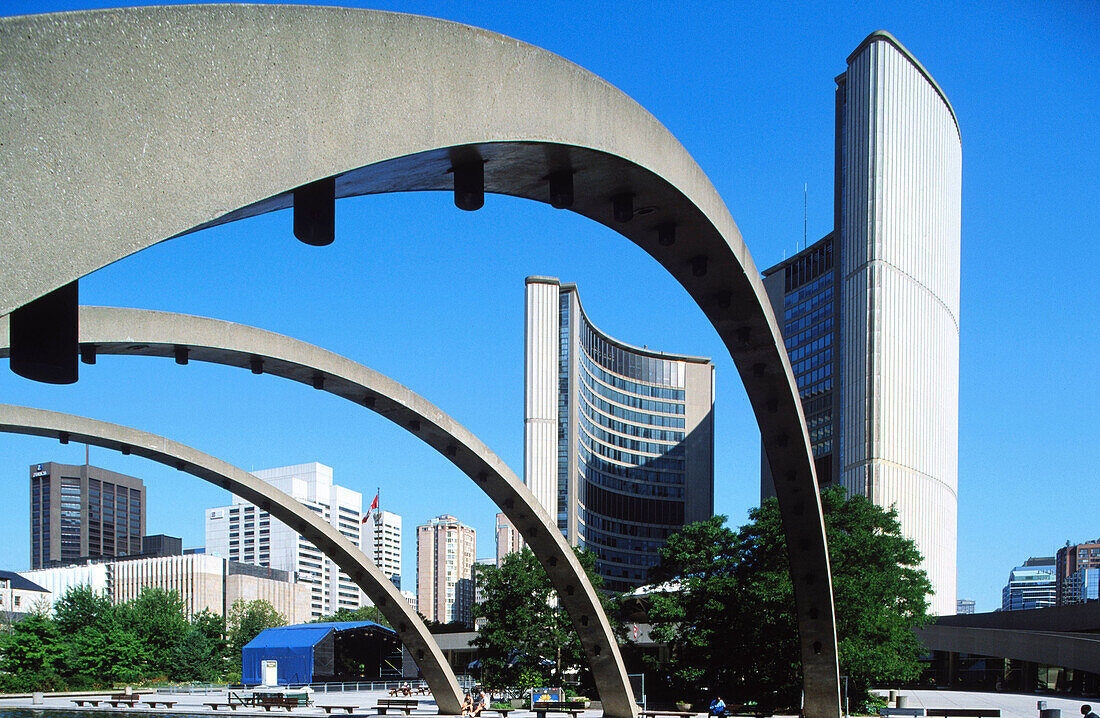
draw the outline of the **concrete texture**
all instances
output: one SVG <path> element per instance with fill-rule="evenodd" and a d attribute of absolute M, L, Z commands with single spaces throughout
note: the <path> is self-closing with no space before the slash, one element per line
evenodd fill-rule
<path fill-rule="evenodd" d="M 667 130 L 635 102 L 597 77 L 544 50 L 487 31 L 428 18 L 365 10 L 285 6 L 206 5 L 114 9 L 0 19 L 0 175 L 0 315 L 62 285 L 160 241 L 208 226 L 289 206 L 294 187 L 335 175 L 337 197 L 393 191 L 453 188 L 452 165 L 484 160 L 485 190 L 548 202 L 551 172 L 572 171 L 576 199 L 570 209 L 615 229 L 652 255 L 685 287 L 718 331 L 742 375 L 774 476 L 787 539 L 799 623 L 807 717 L 836 718 L 841 707 L 828 554 L 808 437 L 791 369 L 758 272 L 727 209 L 699 166 Z M 620 223 L 614 217 L 611 197 L 633 193 L 635 207 L 654 206 L 654 213 Z M 626 685 L 603 702 L 608 715 L 625 718 L 635 712 Z M 658 227 L 675 226 L 675 242 L 661 245 Z"/>
<path fill-rule="evenodd" d="M 1100 674 L 1100 635 L 1095 634 L 970 627 L 953 625 L 932 624 L 916 631 L 917 637 L 928 650 L 1008 658 L 1048 665 L 1080 670 Z"/>
<path fill-rule="evenodd" d="M 460 714 L 462 695 L 457 681 L 426 627 L 386 576 L 353 544 L 336 529 L 293 498 L 241 469 L 168 439 L 126 427 L 61 413 L 0 404 L 0 432 L 62 438 L 130 453 L 177 468 L 223 488 L 258 506 L 297 531 L 336 563 L 371 599 L 395 629 L 403 643 L 414 656 L 442 714 Z"/>
<path fill-rule="evenodd" d="M 611 715 L 633 715 L 634 699 L 613 632 L 596 593 L 570 546 L 521 480 L 475 436 L 434 405 L 406 387 L 366 367 L 326 350 L 285 336 L 246 326 L 202 317 L 144 310 L 100 307 L 80 307 L 80 345 L 100 355 L 129 355 L 175 357 L 176 347 L 187 347 L 189 361 L 202 361 L 251 369 L 259 359 L 264 373 L 291 379 L 336 395 L 377 412 L 412 433 L 446 457 L 475 482 L 511 520 L 546 569 L 562 605 L 570 615 L 588 659 L 604 709 Z M 7 317 L 0 317 L 0 359 L 8 354 Z M 406 644 L 420 665 L 421 657 L 413 646 Z M 371 586 L 372 591 L 393 589 L 387 580 L 385 587 Z M 440 703 L 434 680 L 428 682 Z M 384 605 L 363 587 L 381 609 Z M 408 617 L 390 624 L 412 623 Z M 314 542 L 326 554 L 326 544 Z M 417 617 L 416 629 L 425 630 Z M 356 574 L 345 570 L 358 583 Z M 284 521 L 297 530 L 296 523 Z"/>

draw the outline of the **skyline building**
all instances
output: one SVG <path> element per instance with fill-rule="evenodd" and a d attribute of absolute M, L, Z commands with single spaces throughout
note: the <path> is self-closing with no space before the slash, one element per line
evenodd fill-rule
<path fill-rule="evenodd" d="M 299 581 L 310 585 L 310 617 L 315 618 L 332 615 L 339 609 L 355 610 L 368 602 L 355 583 L 315 546 L 292 529 L 251 503 L 234 496 L 232 505 L 208 509 L 205 513 L 205 553 L 235 561 L 287 571 Z M 356 545 L 361 548 L 362 494 L 333 483 L 333 468 L 316 462 L 302 464 L 250 472 L 255 476 L 287 494 L 311 509 Z"/>
<path fill-rule="evenodd" d="M 140 554 L 146 527 L 146 492 L 143 480 L 87 464 L 77 465 L 47 462 L 30 465 L 31 569 L 72 564 L 88 558 Z"/>
<path fill-rule="evenodd" d="M 1057 580 L 1055 574 L 1055 557 L 1031 557 L 1023 565 L 1015 567 L 1010 573 L 1008 582 L 1002 591 L 1002 611 L 1025 610 L 1050 607 L 1057 604 Z"/>
<path fill-rule="evenodd" d="M 956 604 L 956 615 L 972 615 L 975 613 L 976 605 L 976 601 L 972 599 L 957 599 Z"/>
<path fill-rule="evenodd" d="M 402 517 L 394 512 L 378 509 L 365 513 L 363 521 L 363 537 L 370 543 L 372 550 L 369 554 L 375 564 L 390 580 L 396 588 L 401 589 L 402 555 Z"/>
<path fill-rule="evenodd" d="M 444 514 L 417 527 L 417 608 L 426 619 L 447 623 L 458 621 L 470 623 L 475 595 L 471 571 L 475 560 L 476 531 L 453 516 Z"/>
<path fill-rule="evenodd" d="M 497 513 L 495 530 L 496 548 L 496 566 L 500 567 L 506 555 L 521 550 L 523 546 L 523 541 L 521 535 L 504 513 Z"/>
<path fill-rule="evenodd" d="M 628 590 L 645 583 L 668 536 L 686 524 L 707 519 L 713 514 L 713 447 L 714 365 L 709 359 L 664 353 L 627 345 L 600 331 L 585 314 L 575 285 L 554 278 L 533 276 L 526 279 L 524 433 L 524 481 L 570 543 L 596 554 L 595 569 L 610 590 Z"/>
<path fill-rule="evenodd" d="M 943 91 L 922 65 L 890 33 L 874 32 L 848 57 L 846 70 L 836 80 L 834 227 L 824 238 L 764 272 L 764 283 L 781 329 L 799 389 L 820 485 L 841 484 L 850 494 L 863 495 L 885 509 L 895 505 L 903 534 L 915 541 L 933 589 L 931 613 L 950 616 L 956 609 L 961 138 L 955 114 Z M 762 498 L 774 494 L 766 457 L 762 457 Z"/>
<path fill-rule="evenodd" d="M 1074 545 L 1067 544 L 1056 552 L 1056 574 L 1058 585 L 1058 605 L 1069 605 L 1094 600 L 1100 600 L 1100 539 Z"/>

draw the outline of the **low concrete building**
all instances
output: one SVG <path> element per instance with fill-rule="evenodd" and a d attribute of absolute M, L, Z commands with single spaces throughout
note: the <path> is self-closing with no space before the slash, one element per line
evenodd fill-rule
<path fill-rule="evenodd" d="M 150 557 L 24 572 L 23 577 L 47 588 L 50 608 L 73 587 L 89 586 L 97 592 L 106 593 L 115 604 L 135 600 L 144 588 L 158 588 L 179 593 L 188 618 L 204 610 L 225 616 L 235 600 L 266 600 L 292 624 L 310 619 L 308 586 L 294 581 L 288 572 L 237 563 L 220 557 L 201 554 L 189 554 L 180 556 Z"/>
<path fill-rule="evenodd" d="M 0 621 L 6 624 L 13 623 L 36 607 L 48 603 L 50 591 L 14 572 L 6 571 L 0 571 Z"/>

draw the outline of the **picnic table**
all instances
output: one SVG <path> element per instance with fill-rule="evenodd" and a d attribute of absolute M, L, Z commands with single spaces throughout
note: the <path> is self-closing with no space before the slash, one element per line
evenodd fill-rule
<path fill-rule="evenodd" d="M 399 710 L 405 713 L 405 715 L 411 715 L 412 710 L 416 709 L 419 704 L 419 700 L 414 698 L 380 698 L 377 705 L 372 708 L 381 715 L 386 715 L 388 710 Z"/>
<path fill-rule="evenodd" d="M 350 716 L 357 707 L 359 706 L 340 704 L 316 704 L 317 707 L 325 710 L 326 714 L 330 714 L 335 710 L 345 710 Z"/>
<path fill-rule="evenodd" d="M 535 713 L 536 718 L 545 718 L 548 712 L 562 713 L 566 713 L 575 718 L 584 712 L 585 708 L 583 703 L 575 701 L 537 701 L 532 704 L 531 710 Z"/>
<path fill-rule="evenodd" d="M 216 711 L 219 707 L 224 706 L 229 708 L 235 711 L 238 704 L 226 702 L 225 703 L 219 702 L 207 702 L 203 704 L 207 706 L 212 710 Z"/>

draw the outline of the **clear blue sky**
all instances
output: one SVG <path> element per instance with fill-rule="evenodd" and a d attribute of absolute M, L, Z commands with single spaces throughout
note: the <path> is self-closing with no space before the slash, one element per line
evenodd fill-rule
<path fill-rule="evenodd" d="M 963 138 L 962 296 L 959 491 L 959 596 L 977 599 L 979 611 L 996 609 L 1009 570 L 1031 555 L 1051 555 L 1059 545 L 1100 537 L 1098 382 L 1100 112 L 1100 6 L 1092 2 L 1034 3 L 527 3 L 372 3 L 371 7 L 432 15 L 487 28 L 547 48 L 598 74 L 645 106 L 685 145 L 723 196 L 761 269 L 791 254 L 803 238 L 803 184 L 807 184 L 810 241 L 832 229 L 833 78 L 845 69 L 845 58 L 871 30 L 887 29 L 908 47 L 940 83 L 957 111 Z M 446 193 L 421 193 L 342 200 L 337 207 L 338 239 L 330 248 L 312 249 L 292 239 L 289 212 L 275 213 L 166 242 L 82 279 L 82 302 L 187 312 L 257 325 L 337 351 L 395 378 L 433 401 L 477 434 L 518 472 L 522 469 L 522 337 L 524 276 L 551 275 L 578 283 L 588 314 L 602 329 L 631 344 L 714 358 L 717 365 L 716 510 L 738 525 L 758 499 L 759 438 L 732 362 L 703 316 L 674 281 L 634 245 L 605 228 L 537 203 L 491 196 L 477 214 L 457 211 Z M 381 486 L 382 505 L 404 516 L 406 588 L 414 585 L 414 525 L 446 511 L 477 528 L 479 555 L 491 556 L 494 507 L 461 473 L 418 441 L 365 410 L 295 384 L 231 369 L 153 359 L 104 357 L 71 387 L 37 385 L 0 370 L 0 400 L 81 414 L 166 435 L 250 470 L 318 460 L 334 467 L 337 482 L 361 491 L 367 503 Z M 93 448 L 91 463 L 145 478 L 149 493 L 148 529 L 202 545 L 204 507 L 229 503 L 226 492 L 159 465 Z M 0 520 L 0 569 L 25 569 L 29 563 L 28 464 L 42 461 L 83 462 L 83 446 L 0 435 L 0 476 L 8 493 Z M 108 6 L 104 3 L 12 0 L 0 12 L 14 14 Z"/>

